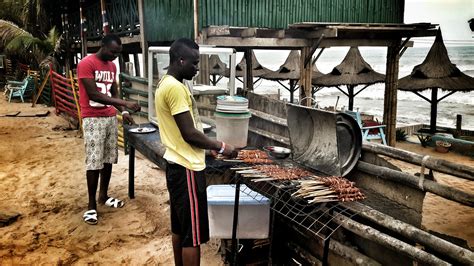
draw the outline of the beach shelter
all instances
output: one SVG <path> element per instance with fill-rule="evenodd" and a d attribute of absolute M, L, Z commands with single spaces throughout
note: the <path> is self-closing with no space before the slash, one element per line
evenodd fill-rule
<path fill-rule="evenodd" d="M 209 57 L 209 73 L 211 77 L 211 78 L 210 82 L 215 86 L 222 78 L 225 75 L 227 67 L 225 63 L 221 61 L 220 57 L 214 54 Z"/>
<path fill-rule="evenodd" d="M 414 67 L 411 74 L 399 80 L 398 89 L 405 91 L 410 91 L 414 93 L 431 104 L 431 111 L 430 130 L 433 134 L 436 130 L 437 110 L 437 106 L 440 101 L 457 92 L 466 92 L 474 90 L 474 78 L 462 73 L 450 60 L 445 46 L 442 39 L 441 30 L 439 30 L 435 40 L 426 58 L 421 64 Z M 425 90 L 431 90 L 431 100 L 419 93 Z M 438 88 L 450 92 L 438 99 Z"/>
<path fill-rule="evenodd" d="M 338 65 L 329 73 L 313 80 L 313 86 L 322 87 L 335 87 L 349 98 L 349 104 L 348 109 L 353 111 L 354 98 L 361 92 L 369 86 L 376 83 L 381 83 L 385 82 L 385 75 L 384 75 L 373 70 L 371 66 L 363 59 L 358 48 L 356 47 L 351 47 L 342 62 Z M 355 92 L 355 88 L 359 85 L 365 85 L 361 89 Z M 341 84 L 347 86 L 347 92 L 340 88 Z"/>
<path fill-rule="evenodd" d="M 254 83 L 254 84 L 260 80 L 262 76 L 263 75 L 271 71 L 267 68 L 261 65 L 258 61 L 252 49 L 251 53 L 252 63 L 252 73 L 253 77 L 257 77 L 258 78 Z M 240 62 L 236 65 L 236 77 L 245 77 L 246 65 L 245 55 Z M 225 76 L 229 78 L 230 72 L 228 68 L 227 68 L 225 72 Z"/>
<path fill-rule="evenodd" d="M 269 80 L 277 81 L 281 85 L 290 92 L 290 102 L 293 102 L 294 96 L 294 92 L 298 89 L 297 85 L 300 78 L 300 52 L 297 50 L 292 50 L 283 64 L 279 68 L 278 70 L 274 71 L 270 71 L 262 76 L 262 78 Z M 288 79 L 289 83 L 289 87 L 286 86 L 281 82 Z"/>

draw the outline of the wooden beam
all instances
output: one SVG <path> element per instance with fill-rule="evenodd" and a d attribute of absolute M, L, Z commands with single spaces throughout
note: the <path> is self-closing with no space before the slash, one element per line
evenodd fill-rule
<path fill-rule="evenodd" d="M 319 46 L 321 42 L 325 36 L 323 33 L 316 42 L 312 45 L 309 53 L 306 57 L 304 62 L 304 66 L 306 67 L 310 61 L 314 53 Z"/>
<path fill-rule="evenodd" d="M 359 161 L 357 165 L 357 169 L 363 172 L 374 175 L 380 178 L 396 182 L 405 184 L 417 189 L 424 191 L 430 192 L 446 199 L 454 201 L 467 206 L 474 207 L 474 194 L 470 193 L 451 187 L 441 184 L 431 180 L 425 179 L 421 179 L 421 177 L 417 177 L 410 174 L 390 169 L 385 167 L 373 165 L 362 161 Z"/>
<path fill-rule="evenodd" d="M 395 219 L 368 206 L 361 204 L 344 204 L 344 206 L 355 212 L 360 216 L 386 228 L 403 236 L 410 240 L 413 240 L 417 243 L 419 243 L 426 247 L 436 250 L 437 253 L 443 254 L 453 259 L 462 264 L 468 265 L 474 261 L 474 252 L 456 245 L 443 239 L 426 232 L 411 225 Z"/>
<path fill-rule="evenodd" d="M 306 39 L 289 39 L 267 38 L 257 38 L 259 37 L 251 38 L 229 37 L 211 37 L 207 36 L 207 39 L 204 40 L 204 43 L 208 45 L 215 45 L 221 47 L 236 47 L 255 48 L 260 49 L 264 48 L 283 49 L 292 49 L 297 48 L 307 47 L 311 46 L 311 41 Z"/>
<path fill-rule="evenodd" d="M 385 87 L 384 104 L 384 112 L 383 121 L 386 126 L 386 130 L 387 142 L 389 146 L 395 146 L 396 140 L 396 127 L 397 105 L 398 74 L 399 68 L 399 49 L 400 40 L 396 41 L 393 41 L 389 46 L 387 50 L 386 77 Z"/>
<path fill-rule="evenodd" d="M 143 76 L 142 77 L 146 78 L 148 74 L 148 44 L 146 36 L 146 30 L 144 18 L 144 0 L 138 0 L 138 9 L 139 17 L 140 29 L 139 40 L 142 53 L 143 72 Z M 140 68 L 138 61 L 134 63 L 136 64 L 135 68 L 136 67 Z"/>
<path fill-rule="evenodd" d="M 244 29 L 241 33 L 242 34 L 240 34 L 242 38 L 244 38 L 255 37 L 257 33 L 257 29 L 255 28 L 246 28 L 248 29 Z"/>
<path fill-rule="evenodd" d="M 308 30 L 290 29 L 286 29 L 285 32 L 285 38 L 298 38 L 313 39 L 317 39 L 324 35 L 327 38 L 335 38 L 339 35 L 337 29 L 326 29 Z"/>
<path fill-rule="evenodd" d="M 313 59 L 312 64 L 315 64 L 316 62 L 322 54 L 325 49 L 326 48 L 322 48 L 316 57 Z"/>
<path fill-rule="evenodd" d="M 451 265 L 444 261 L 429 253 L 395 238 L 381 232 L 377 230 L 372 227 L 359 223 L 351 219 L 346 216 L 340 214 L 336 214 L 334 220 L 344 228 L 362 237 L 389 248 L 395 251 L 403 254 L 408 256 L 413 259 L 424 264 L 431 265 Z"/>
<path fill-rule="evenodd" d="M 228 36 L 230 35 L 230 31 L 229 26 L 212 26 L 205 29 L 207 37 L 218 36 Z"/>

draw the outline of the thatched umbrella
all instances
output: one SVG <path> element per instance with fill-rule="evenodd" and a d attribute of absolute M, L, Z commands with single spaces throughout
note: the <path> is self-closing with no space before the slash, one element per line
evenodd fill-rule
<path fill-rule="evenodd" d="M 257 77 L 258 78 L 254 83 L 254 84 L 260 80 L 263 75 L 271 71 L 267 68 L 261 65 L 258 61 L 253 50 L 251 51 L 252 65 L 252 71 L 253 77 Z M 245 76 L 246 66 L 246 64 L 245 55 L 241 60 L 236 66 L 236 72 L 235 74 L 236 78 Z M 230 70 L 227 68 L 225 72 L 225 76 L 228 77 L 230 76 Z M 239 79 L 242 83 L 243 81 Z"/>
<path fill-rule="evenodd" d="M 437 103 L 456 92 L 466 92 L 474 90 L 474 78 L 463 73 L 457 68 L 455 64 L 452 64 L 448 56 L 447 50 L 442 40 L 441 30 L 439 30 L 435 40 L 428 54 L 423 63 L 414 67 L 411 74 L 399 80 L 399 84 L 398 89 L 406 91 L 410 91 L 414 93 L 427 101 L 431 103 L 431 110 L 430 131 L 434 133 L 436 130 L 437 108 Z M 431 88 L 431 100 L 418 93 Z M 450 91 L 448 94 L 438 99 L 438 89 L 440 88 L 446 91 Z"/>
<path fill-rule="evenodd" d="M 384 75 L 373 70 L 371 66 L 363 59 L 358 48 L 356 47 L 351 47 L 342 62 L 329 73 L 318 78 L 312 81 L 314 86 L 329 87 L 336 87 L 349 98 L 349 110 L 353 110 L 354 97 L 370 85 L 383 82 L 385 81 L 385 75 Z M 357 85 L 366 85 L 355 93 L 354 90 Z M 347 85 L 347 93 L 339 87 L 341 85 Z"/>
<path fill-rule="evenodd" d="M 226 71 L 227 67 L 225 63 L 221 61 L 221 60 L 218 55 L 214 54 L 210 56 L 209 61 L 209 73 L 212 77 L 211 82 L 214 86 L 221 80 Z"/>
<path fill-rule="evenodd" d="M 280 66 L 278 70 L 274 71 L 270 71 L 261 77 L 268 80 L 277 81 L 281 85 L 290 92 L 290 102 L 293 102 L 294 97 L 293 92 L 297 90 L 297 84 L 300 77 L 300 54 L 298 50 L 292 50 L 283 64 Z M 285 80 L 289 80 L 289 88 L 280 82 Z"/>

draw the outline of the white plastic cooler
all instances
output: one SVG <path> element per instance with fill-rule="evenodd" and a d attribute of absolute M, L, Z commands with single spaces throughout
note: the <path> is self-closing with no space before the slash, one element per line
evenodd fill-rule
<path fill-rule="evenodd" d="M 245 185 L 241 185 L 241 190 L 246 192 L 240 192 L 238 221 L 237 234 L 237 239 L 261 239 L 268 238 L 269 233 L 270 203 L 269 199 L 258 193 L 249 189 Z M 232 236 L 233 214 L 235 198 L 235 186 L 231 185 L 212 185 L 207 188 L 208 209 L 210 236 L 211 238 L 230 239 Z"/>

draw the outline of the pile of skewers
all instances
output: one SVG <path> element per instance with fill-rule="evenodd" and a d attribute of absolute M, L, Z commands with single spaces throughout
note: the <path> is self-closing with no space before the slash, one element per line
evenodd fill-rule
<path fill-rule="evenodd" d="M 301 168 L 296 167 L 286 168 L 273 164 L 268 165 L 258 165 L 250 167 L 231 168 L 231 170 L 236 170 L 236 172 L 244 177 L 249 178 L 255 178 L 251 181 L 258 182 L 264 181 L 287 180 L 292 180 L 299 179 L 305 177 L 311 176 L 312 173 Z"/>
<path fill-rule="evenodd" d="M 360 200 L 365 199 L 364 194 L 356 187 L 355 187 L 353 182 L 341 177 L 323 177 L 313 176 L 313 180 L 303 180 L 299 181 L 298 190 L 291 196 L 307 200 L 309 204 L 326 202 L 337 201 L 341 201 L 343 202 Z"/>
<path fill-rule="evenodd" d="M 269 159 L 268 155 L 265 151 L 257 150 L 240 150 L 236 159 L 224 159 L 224 161 L 231 162 L 240 162 L 248 164 L 269 164 L 274 162 L 270 159 Z"/>

